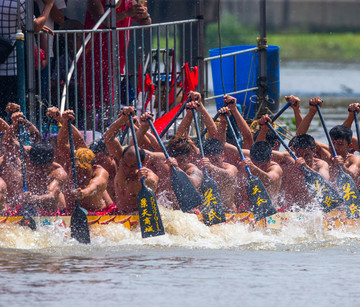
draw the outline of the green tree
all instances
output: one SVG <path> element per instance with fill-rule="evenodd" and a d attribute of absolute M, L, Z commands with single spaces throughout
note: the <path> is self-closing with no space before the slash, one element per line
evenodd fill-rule
<path fill-rule="evenodd" d="M 235 16 L 228 13 L 224 13 L 221 18 L 220 24 L 221 32 L 221 39 L 223 47 L 229 46 L 240 45 L 256 45 L 257 43 L 256 39 L 259 34 L 253 27 L 246 27 L 236 20 Z M 206 24 L 205 35 L 205 44 L 206 42 L 205 50 L 213 49 L 219 47 L 218 30 L 218 22 Z"/>

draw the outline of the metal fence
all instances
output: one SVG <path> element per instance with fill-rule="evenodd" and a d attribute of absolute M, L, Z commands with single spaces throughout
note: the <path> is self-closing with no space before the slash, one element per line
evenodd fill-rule
<path fill-rule="evenodd" d="M 114 29 L 74 30 L 70 29 L 54 31 L 54 56 L 46 71 L 42 66 L 43 55 L 40 48 L 35 49 L 34 56 L 34 66 L 27 69 L 27 78 L 35 80 L 33 89 L 27 91 L 34 94 L 34 99 L 30 103 L 30 117 L 39 127 L 43 126 L 46 108 L 52 106 L 57 106 L 62 110 L 70 108 L 74 110 L 76 115 L 76 126 L 83 131 L 85 138 L 92 139 L 103 133 L 111 122 L 116 119 L 121 107 L 136 104 L 137 111 L 150 111 L 157 117 L 167 112 L 182 101 L 184 93 L 184 72 L 183 67 L 186 62 L 191 67 L 199 64 L 198 54 L 201 43 L 199 37 L 199 18 L 179 21 Z M 35 34 L 34 45 L 41 47 L 44 41 L 51 41 L 48 33 Z M 171 102 L 171 92 L 175 93 L 175 98 Z M 49 59 L 51 54 L 44 55 Z"/>

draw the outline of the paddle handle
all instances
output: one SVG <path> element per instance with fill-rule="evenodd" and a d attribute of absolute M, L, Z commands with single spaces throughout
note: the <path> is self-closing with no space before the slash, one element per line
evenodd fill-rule
<path fill-rule="evenodd" d="M 360 134 L 359 123 L 358 118 L 357 111 L 354 111 L 354 118 L 356 130 L 358 142 L 360 142 Z"/>
<path fill-rule="evenodd" d="M 136 157 L 138 165 L 138 169 L 141 169 L 142 167 L 142 166 L 139 149 L 134 126 L 133 119 L 133 118 L 132 114 L 129 114 L 129 119 L 131 131 L 133 139 L 135 149 Z M 141 182 L 144 187 L 145 184 L 145 179 L 143 178 L 141 178 Z"/>
<path fill-rule="evenodd" d="M 319 115 L 320 120 L 324 129 L 328 142 L 331 148 L 333 157 L 336 157 L 337 155 L 335 149 L 335 148 L 332 141 L 329 133 L 327 128 L 321 111 L 319 105 L 316 105 L 316 108 Z"/>
<path fill-rule="evenodd" d="M 207 128 L 206 128 L 202 131 L 201 136 L 202 140 L 207 132 Z M 219 113 L 215 113 L 217 114 L 213 117 L 213 121 L 215 122 L 218 118 L 220 114 Z"/>
<path fill-rule="evenodd" d="M 297 159 L 296 155 L 293 152 L 283 140 L 276 130 L 275 130 L 269 122 L 266 123 L 268 127 L 276 136 L 279 141 L 284 147 L 292 157 L 295 161 Z"/>
<path fill-rule="evenodd" d="M 166 134 L 168 130 L 177 119 L 184 110 L 186 106 L 187 103 L 191 101 L 191 97 L 189 97 L 183 104 L 181 107 L 170 122 L 167 125 L 160 134 L 160 138 L 161 138 Z"/>
<path fill-rule="evenodd" d="M 207 128 L 206 128 L 202 131 L 201 136 L 202 140 L 207 132 Z M 220 113 L 215 113 L 217 114 L 213 117 L 213 121 L 215 122 L 217 120 L 220 115 Z M 223 107 L 226 107 L 229 103 L 227 103 L 224 101 Z M 230 103 L 232 102 L 232 103 L 236 103 L 235 102 L 234 98 Z"/>
<path fill-rule="evenodd" d="M 77 175 L 75 159 L 74 141 L 73 139 L 72 126 L 70 118 L 68 121 L 68 130 L 69 138 L 70 150 L 72 166 L 73 180 L 75 190 L 76 189 L 78 188 Z"/>
<path fill-rule="evenodd" d="M 197 113 L 195 109 L 192 109 L 193 116 L 195 127 L 196 132 L 197 136 L 200 153 L 201 158 L 204 158 L 204 154 L 202 141 L 200 132 L 199 125 L 197 117 Z M 206 167 L 203 167 L 203 172 L 205 177 L 208 177 L 208 172 Z"/>
<path fill-rule="evenodd" d="M 20 122 L 18 125 L 19 142 L 20 148 L 20 156 L 21 166 L 22 176 L 23 192 L 27 192 L 28 191 L 27 187 L 26 172 L 25 153 L 24 148 L 24 128 Z"/>
<path fill-rule="evenodd" d="M 149 117 L 147 120 L 151 128 L 151 129 L 155 136 L 157 140 L 157 141 L 161 148 L 164 153 L 166 159 L 169 158 L 168 152 L 167 151 L 162 141 L 161 140 L 161 139 L 155 128 L 153 123 Z"/>
<path fill-rule="evenodd" d="M 195 109 L 192 109 L 193 116 L 195 127 L 196 132 L 198 140 L 198 142 L 201 158 L 204 158 L 203 144 L 202 143 L 200 131 L 199 126 L 197 115 L 197 113 Z"/>
<path fill-rule="evenodd" d="M 126 125 L 121 135 L 120 140 L 119 140 L 121 145 L 123 145 L 123 143 L 128 132 L 129 127 L 127 126 Z"/>
<path fill-rule="evenodd" d="M 236 146 L 240 155 L 242 161 L 243 160 L 245 159 L 245 157 L 237 137 L 233 126 L 228 115 L 226 113 L 224 114 L 229 128 L 234 139 L 236 143 Z M 252 175 L 249 167 L 247 166 L 246 165 L 245 170 L 250 178 L 251 174 Z"/>
<path fill-rule="evenodd" d="M 288 102 L 283 106 L 283 108 L 276 113 L 272 118 L 272 122 L 273 122 L 281 116 L 284 112 L 291 104 L 292 103 Z"/>

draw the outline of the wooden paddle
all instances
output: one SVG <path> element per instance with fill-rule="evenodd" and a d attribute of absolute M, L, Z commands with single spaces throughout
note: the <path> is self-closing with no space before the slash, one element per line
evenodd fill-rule
<path fill-rule="evenodd" d="M 220 223 L 226 222 L 226 219 L 224 210 L 217 184 L 208 174 L 207 168 L 205 166 L 203 169 L 203 180 L 200 186 L 200 191 L 204 197 L 203 207 L 202 212 L 204 224 L 208 226 Z M 197 116 L 195 109 L 192 110 L 195 126 L 201 157 L 204 158 L 204 153 L 203 148 L 199 126 Z"/>
<path fill-rule="evenodd" d="M 344 172 L 343 168 L 338 164 L 338 175 L 336 179 L 336 182 L 339 193 L 341 196 L 346 207 L 346 214 L 349 219 L 357 218 L 360 217 L 360 213 L 359 209 L 360 203 L 360 194 L 355 183 L 350 175 Z M 331 148 L 333 158 L 337 156 L 333 143 L 330 136 L 320 109 L 319 105 L 316 105 L 317 110 L 323 127 L 329 144 Z"/>
<path fill-rule="evenodd" d="M 144 238 L 156 236 L 164 235 L 165 233 L 159 210 L 154 192 L 146 186 L 144 177 L 141 181 L 142 186 L 137 196 L 137 201 L 139 212 L 139 217 L 141 229 L 142 237 Z M 138 145 L 133 122 L 133 115 L 129 114 L 130 127 L 131 129 L 136 155 L 138 166 L 140 170 L 142 167 Z"/>
<path fill-rule="evenodd" d="M 308 169 L 304 166 L 301 167 L 304 172 L 304 180 L 306 185 L 308 189 L 314 196 L 316 200 L 321 206 L 323 211 L 327 213 L 329 212 L 342 203 L 342 199 L 336 191 L 319 173 L 312 171 Z M 296 155 L 295 155 L 272 126 L 269 122 L 266 123 L 270 130 L 272 130 L 280 142 L 288 152 L 295 161 L 297 159 Z"/>
<path fill-rule="evenodd" d="M 20 158 L 22 174 L 23 192 L 27 192 L 28 191 L 27 187 L 26 172 L 25 153 L 24 148 L 24 129 L 21 123 L 18 123 L 19 135 L 20 154 Z M 20 222 L 20 225 L 24 226 L 28 226 L 31 230 L 36 230 L 36 224 L 32 216 L 38 215 L 37 214 L 36 210 L 32 206 L 28 204 L 24 204 L 24 207 L 21 213 L 23 217 Z"/>
<path fill-rule="evenodd" d="M 71 219 L 71 237 L 75 239 L 80 243 L 85 244 L 89 244 L 90 242 L 89 226 L 88 225 L 87 215 L 84 211 L 80 206 L 79 200 L 75 200 L 75 208 L 72 214 Z M 76 189 L 78 188 L 77 175 L 75 160 L 75 156 L 74 145 L 72 130 L 71 120 L 69 118 L 68 123 L 68 129 L 70 149 L 71 156 L 72 168 L 74 188 Z"/>
<path fill-rule="evenodd" d="M 123 145 L 123 143 L 128 132 L 129 127 L 127 126 L 126 125 L 121 135 L 120 140 L 119 140 L 121 145 Z"/>
<path fill-rule="evenodd" d="M 260 179 L 252 174 L 248 166 L 244 167 L 248 177 L 248 180 L 245 187 L 251 206 L 251 210 L 254 214 L 255 219 L 256 221 L 260 220 L 277 213 L 277 211 L 273 204 L 271 199 L 267 192 L 265 187 Z M 234 129 L 229 117 L 226 113 L 224 114 L 231 132 L 236 142 L 236 146 L 240 155 L 242 161 L 245 158 L 238 140 L 235 136 L 236 136 Z"/>
<path fill-rule="evenodd" d="M 200 196 L 192 183 L 186 173 L 178 169 L 174 166 L 171 166 L 172 171 L 171 178 L 171 184 L 181 208 L 182 212 L 186 212 L 202 204 L 202 200 Z M 154 134 L 161 148 L 164 153 L 166 159 L 170 158 L 169 157 L 168 153 L 163 143 L 154 126 L 150 118 L 147 119 Z"/>
<path fill-rule="evenodd" d="M 283 114 L 285 110 L 287 110 L 288 107 L 292 105 L 290 104 L 292 103 L 288 102 L 282 107 L 282 109 L 277 112 L 272 118 L 272 122 L 273 122 Z"/>

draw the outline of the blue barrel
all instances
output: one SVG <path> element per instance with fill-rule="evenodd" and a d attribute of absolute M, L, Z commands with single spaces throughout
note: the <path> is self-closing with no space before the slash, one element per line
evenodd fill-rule
<path fill-rule="evenodd" d="M 257 86 L 257 80 L 259 76 L 259 53 L 250 52 L 236 55 L 236 86 L 235 88 L 234 56 L 222 58 L 224 86 L 227 93 L 233 92 Z M 267 51 L 267 69 L 268 91 L 269 98 L 273 100 L 275 104 L 268 104 L 269 109 L 276 113 L 278 108 L 280 96 L 279 55 L 279 46 L 268 46 Z M 237 99 L 237 103 L 241 106 L 245 105 L 244 114 L 245 118 L 253 118 L 255 114 L 255 104 L 250 102 L 250 97 L 257 94 L 257 91 L 250 91 L 250 92 L 234 95 Z M 223 90 L 221 76 L 220 59 L 216 59 L 211 61 L 213 83 L 215 96 L 219 95 L 223 95 Z M 224 47 L 221 49 L 222 55 L 256 47 L 251 45 L 241 45 L 237 46 Z M 219 56 L 219 49 L 209 49 L 210 57 Z M 219 97 L 216 101 L 217 110 L 223 106 L 223 99 Z"/>

